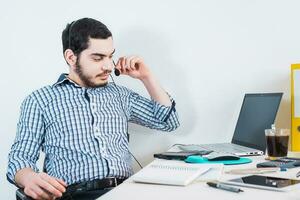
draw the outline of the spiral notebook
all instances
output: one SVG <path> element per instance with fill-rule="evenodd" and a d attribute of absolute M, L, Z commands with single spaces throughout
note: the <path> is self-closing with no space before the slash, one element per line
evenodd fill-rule
<path fill-rule="evenodd" d="M 185 163 L 178 161 L 155 160 L 132 177 L 132 181 L 142 183 L 159 184 L 170 185 L 185 186 L 197 179 L 201 175 L 208 171 L 212 167 L 201 164 L 191 164 Z"/>

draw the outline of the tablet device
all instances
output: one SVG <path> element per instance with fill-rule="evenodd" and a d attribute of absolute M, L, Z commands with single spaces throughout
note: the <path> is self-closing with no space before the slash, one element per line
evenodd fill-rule
<path fill-rule="evenodd" d="M 249 175 L 251 176 L 246 176 L 229 180 L 224 182 L 223 183 L 231 185 L 235 185 L 247 187 L 262 189 L 277 191 L 289 191 L 295 189 L 300 189 L 300 180 L 285 178 L 271 177 L 267 176 L 253 175 Z"/>

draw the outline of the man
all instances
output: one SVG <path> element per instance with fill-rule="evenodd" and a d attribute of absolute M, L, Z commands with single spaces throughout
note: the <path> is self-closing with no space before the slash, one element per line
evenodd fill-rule
<path fill-rule="evenodd" d="M 172 131 L 179 126 L 178 116 L 175 109 L 175 102 L 162 88 L 141 57 L 137 56 L 122 57 L 117 60 L 115 67 L 112 59 L 114 51 L 112 35 L 105 25 L 95 19 L 84 18 L 68 24 L 62 34 L 62 38 L 64 57 L 69 67 L 69 74 L 62 74 L 55 84 L 41 88 L 28 96 L 22 104 L 16 137 L 9 154 L 7 178 L 11 182 L 24 189 L 25 194 L 35 199 L 94 199 L 100 196 L 132 175 L 131 158 L 128 146 L 127 131 L 129 121 L 151 128 L 166 131 Z M 151 101 L 124 87 L 119 86 L 107 81 L 114 67 L 122 74 L 140 80 L 144 85 L 151 97 Z M 40 149 L 45 152 L 44 172 L 39 172 L 36 165 Z"/>

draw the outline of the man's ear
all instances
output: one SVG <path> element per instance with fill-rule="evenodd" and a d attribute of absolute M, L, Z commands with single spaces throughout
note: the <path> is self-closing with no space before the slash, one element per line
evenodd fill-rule
<path fill-rule="evenodd" d="M 66 49 L 64 53 L 64 55 L 66 62 L 70 65 L 68 66 L 72 67 L 76 66 L 77 57 L 71 49 Z"/>

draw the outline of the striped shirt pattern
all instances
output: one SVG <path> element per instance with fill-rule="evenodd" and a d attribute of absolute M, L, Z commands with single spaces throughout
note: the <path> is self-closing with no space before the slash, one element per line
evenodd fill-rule
<path fill-rule="evenodd" d="M 109 83 L 105 87 L 89 88 L 81 87 L 68 79 L 66 74 L 62 74 L 57 82 L 51 86 L 47 86 L 35 91 L 24 100 L 21 106 L 21 112 L 19 121 L 17 125 L 17 130 L 16 137 L 8 157 L 8 163 L 7 178 L 10 182 L 15 184 L 14 178 L 17 171 L 23 168 L 29 167 L 38 172 L 39 170 L 36 165 L 41 150 L 45 153 L 44 170 L 51 176 L 63 179 L 67 184 L 71 184 L 96 179 L 101 179 L 107 177 L 111 177 L 126 178 L 133 174 L 127 136 L 128 122 L 139 124 L 154 129 L 165 131 L 171 131 L 175 129 L 179 126 L 179 122 L 174 100 L 170 98 L 172 102 L 172 106 L 168 107 L 161 105 L 152 99 L 150 100 L 124 87 Z"/>

